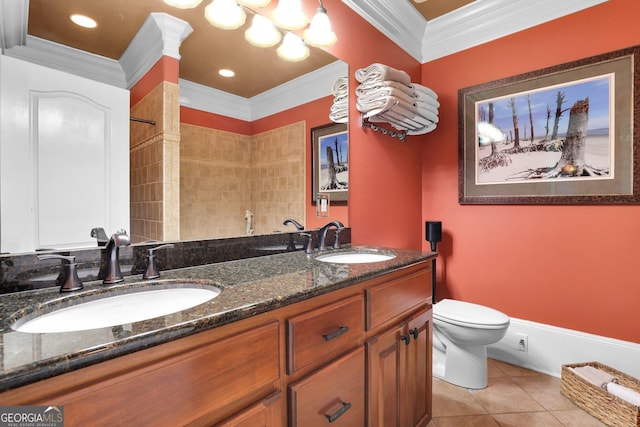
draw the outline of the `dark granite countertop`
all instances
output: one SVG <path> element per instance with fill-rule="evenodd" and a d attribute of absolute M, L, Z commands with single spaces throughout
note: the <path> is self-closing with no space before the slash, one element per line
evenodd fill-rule
<path fill-rule="evenodd" d="M 81 292 L 61 295 L 56 287 L 0 295 L 0 358 L 2 369 L 0 376 L 0 392 L 17 387 L 210 329 L 360 282 L 417 262 L 435 257 L 436 253 L 407 250 L 364 247 L 352 247 L 341 251 L 353 249 L 394 253 L 397 257 L 386 261 L 362 264 L 338 264 L 321 262 L 301 251 L 172 270 L 163 272 L 160 279 L 143 281 L 140 275 L 129 277 L 121 284 L 106 286 L 98 282 L 85 283 L 85 289 Z M 82 331 L 44 334 L 17 332 L 10 328 L 16 320 L 25 316 L 33 317 L 44 312 L 43 304 L 54 300 L 71 305 L 77 297 L 115 291 L 122 292 L 173 286 L 182 279 L 187 279 L 205 287 L 211 285 L 223 290 L 215 299 L 189 309 L 144 321 Z"/>

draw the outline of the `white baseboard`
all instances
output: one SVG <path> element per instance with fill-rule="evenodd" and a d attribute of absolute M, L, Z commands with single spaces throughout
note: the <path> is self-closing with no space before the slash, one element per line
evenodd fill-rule
<path fill-rule="evenodd" d="M 511 322 L 507 333 L 503 339 L 487 348 L 489 357 L 495 359 L 553 376 L 560 377 L 561 368 L 563 364 L 597 361 L 640 379 L 640 344 L 615 339 L 515 318 L 511 318 Z M 518 344 L 522 336 L 516 334 L 523 334 L 527 336 L 528 346 L 526 353 L 518 350 Z"/>

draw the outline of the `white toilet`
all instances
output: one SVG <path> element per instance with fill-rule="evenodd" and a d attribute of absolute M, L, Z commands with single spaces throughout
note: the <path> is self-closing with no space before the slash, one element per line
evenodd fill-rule
<path fill-rule="evenodd" d="M 448 299 L 444 299 L 433 305 L 433 375 L 438 378 L 461 387 L 473 389 L 479 389 L 487 387 L 487 355 L 486 346 L 502 339 L 506 333 L 510 320 L 508 316 L 497 310 L 476 304 Z"/>

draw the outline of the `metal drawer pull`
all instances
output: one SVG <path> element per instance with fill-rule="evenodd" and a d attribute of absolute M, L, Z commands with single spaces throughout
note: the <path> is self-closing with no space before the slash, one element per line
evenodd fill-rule
<path fill-rule="evenodd" d="M 349 330 L 349 328 L 345 326 L 340 326 L 337 330 L 329 334 L 324 334 L 322 335 L 326 341 L 329 341 L 345 333 Z"/>
<path fill-rule="evenodd" d="M 414 339 L 417 339 L 419 335 L 419 331 L 418 328 L 415 328 L 413 329 L 409 332 L 412 336 L 413 334 Z"/>
<path fill-rule="evenodd" d="M 329 422 L 329 423 L 333 423 L 335 421 L 341 416 L 348 410 L 351 408 L 351 404 L 347 402 L 340 402 L 343 406 L 335 413 L 331 415 L 329 415 L 325 414 Z"/>
<path fill-rule="evenodd" d="M 401 340 L 405 342 L 406 345 L 409 345 L 411 340 L 411 339 L 410 335 L 406 334 L 400 336 Z"/>

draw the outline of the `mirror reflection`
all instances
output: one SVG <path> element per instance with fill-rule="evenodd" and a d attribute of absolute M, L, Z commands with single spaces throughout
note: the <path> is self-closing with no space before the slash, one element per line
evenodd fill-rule
<path fill-rule="evenodd" d="M 273 48 L 256 47 L 245 40 L 244 34 L 252 19 L 236 30 L 222 30 L 209 24 L 204 17 L 204 3 L 193 9 L 177 9 L 157 0 L 124 1 L 78 0 L 30 0 L 27 47 L 6 48 L 3 54 L 42 65 L 47 62 L 30 57 L 35 46 L 46 55 L 47 41 L 76 49 L 77 57 L 90 62 L 96 55 L 127 71 L 121 59 L 151 13 L 164 13 L 187 23 L 191 31 L 182 41 L 179 50 L 179 81 L 174 85 L 166 81 L 135 99 L 141 88 L 135 84 L 149 81 L 150 70 L 136 82 L 124 77 L 122 89 L 131 89 L 131 106 L 126 105 L 127 115 L 144 121 L 124 123 L 129 132 L 129 186 L 123 191 L 129 196 L 128 222 L 104 206 L 94 209 L 101 214 L 88 219 L 84 216 L 54 224 L 56 237 L 37 237 L 38 225 L 27 246 L 13 247 L 5 245 L 6 233 L 0 234 L 2 251 L 21 252 L 44 248 L 53 249 L 97 245 L 90 235 L 91 228 L 102 227 L 110 234 L 118 228 L 128 228 L 133 242 L 153 240 L 185 240 L 225 237 L 293 230 L 281 223 L 289 217 L 305 224 L 310 211 L 316 211 L 310 203 L 309 162 L 309 132 L 312 127 L 328 123 L 332 98 L 332 82 L 349 73 L 345 64 L 318 48 L 310 47 L 310 56 L 302 61 L 290 62 L 280 59 Z M 91 30 L 75 26 L 67 17 L 78 12 L 95 18 L 98 26 Z M 58 230 L 79 236 L 63 244 L 57 238 Z M 216 72 L 222 68 L 235 71 L 235 78 L 224 77 Z M 82 174 L 72 176 L 74 187 L 82 185 Z M 113 182 L 107 175 L 101 188 Z M 70 223 L 81 226 L 69 233 Z M 81 202 L 86 191 L 76 191 Z M 117 159 L 111 159 L 109 165 L 119 164 Z M 3 63 L 3 77 L 9 67 Z M 99 149 L 110 145 L 107 139 Z M 3 102 L 7 91 L 0 91 Z M 122 207 L 125 203 L 111 203 Z M 112 174 L 123 174 L 121 169 Z"/>

